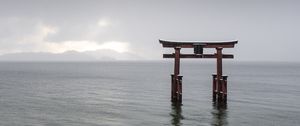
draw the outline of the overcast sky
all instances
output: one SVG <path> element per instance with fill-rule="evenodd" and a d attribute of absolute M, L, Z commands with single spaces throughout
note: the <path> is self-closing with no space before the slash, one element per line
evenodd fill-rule
<path fill-rule="evenodd" d="M 298 49 L 300 44 L 300 0 L 228 0 L 224 1 L 210 0 L 135 0 L 70 0 L 0 0 L 0 54 L 27 52 L 43 52 L 60 53 L 71 50 L 80 52 L 98 50 L 112 50 L 121 53 L 130 52 L 146 59 L 155 60 L 162 59 L 162 52 L 168 52 L 159 45 L 158 39 L 177 40 L 197 40 L 201 41 L 210 40 L 240 40 L 235 49 L 223 50 L 226 52 L 234 53 L 236 60 L 245 61 L 279 61 L 300 62 L 300 49 Z"/>

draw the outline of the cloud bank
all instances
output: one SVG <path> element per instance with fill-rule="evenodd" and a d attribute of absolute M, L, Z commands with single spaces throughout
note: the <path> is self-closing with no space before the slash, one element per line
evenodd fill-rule
<path fill-rule="evenodd" d="M 113 55 L 108 53 L 104 53 L 100 50 L 104 50 L 112 52 L 121 54 L 122 53 L 133 53 L 128 42 L 113 41 L 101 41 L 101 42 L 94 40 L 72 40 L 56 41 L 52 41 L 49 37 L 60 33 L 60 27 L 46 24 L 39 20 L 11 18 L 6 21 L 7 25 L 7 30 L 12 28 L 17 30 L 20 29 L 20 31 L 10 30 L 13 32 L 8 36 L 1 36 L 5 38 L 0 39 L 1 45 L 7 45 L 5 46 L 0 46 L 0 54 L 18 54 L 19 58 L 21 56 L 20 53 L 26 53 L 28 57 L 28 55 L 33 54 L 38 52 L 47 53 L 51 53 L 62 54 L 65 52 L 72 51 L 80 53 L 90 52 L 94 51 L 95 52 L 102 52 L 101 57 L 112 57 L 112 59 L 116 59 Z M 99 20 L 96 26 L 102 27 L 106 27 L 111 24 L 106 20 Z M 22 31 L 22 29 L 26 29 L 23 27 L 27 27 L 31 26 L 30 30 Z M 101 35 L 101 32 L 92 32 L 95 34 Z M 2 31 L 2 33 L 9 32 L 7 31 Z M 93 33 L 91 32 L 87 32 L 86 34 Z M 127 59 L 124 57 L 120 59 Z M 95 58 L 99 60 L 99 57 Z M 82 35 L 85 36 L 90 36 L 88 35 Z M 16 26 L 16 28 L 11 26 Z M 98 27 L 94 28 L 97 29 Z"/>

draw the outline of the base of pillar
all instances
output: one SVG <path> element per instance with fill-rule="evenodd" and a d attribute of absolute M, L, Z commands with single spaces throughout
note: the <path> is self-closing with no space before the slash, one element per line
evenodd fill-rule
<path fill-rule="evenodd" d="M 215 74 L 211 75 L 213 76 L 213 80 L 212 93 L 212 98 L 213 102 L 221 102 L 226 103 L 227 101 L 227 77 L 229 76 L 221 76 L 223 77 L 219 80 L 217 80 L 217 75 Z"/>
<path fill-rule="evenodd" d="M 172 79 L 171 84 L 171 102 L 175 102 L 180 103 L 182 102 L 182 76 L 177 75 L 177 76 L 172 74 L 171 77 L 171 81 Z"/>

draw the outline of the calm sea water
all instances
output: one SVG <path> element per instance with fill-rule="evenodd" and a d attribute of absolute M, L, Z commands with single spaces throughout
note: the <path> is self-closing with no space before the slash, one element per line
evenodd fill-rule
<path fill-rule="evenodd" d="M 228 88 L 229 92 L 227 108 L 217 108 L 212 104 L 211 97 L 211 87 L 212 79 L 211 74 L 215 72 L 215 64 L 210 62 L 198 61 L 183 61 L 181 65 L 181 75 L 183 75 L 183 105 L 180 107 L 173 107 L 170 102 L 170 75 L 173 71 L 173 63 L 168 61 L 162 62 L 108 62 L 86 63 L 0 63 L 0 125 L 3 126 L 174 126 L 282 126 L 293 126 L 300 125 L 300 64 L 294 63 L 268 63 L 234 62 L 224 62 L 224 73 L 228 75 Z"/>

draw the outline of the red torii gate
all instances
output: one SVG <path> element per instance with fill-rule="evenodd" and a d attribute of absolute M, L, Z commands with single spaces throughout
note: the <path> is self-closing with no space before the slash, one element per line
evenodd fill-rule
<path fill-rule="evenodd" d="M 174 66 L 174 74 L 171 75 L 171 101 L 173 102 L 177 102 L 181 103 L 182 101 L 182 76 L 178 75 L 180 74 L 180 58 L 216 58 L 217 60 L 217 74 L 213 74 L 213 80 L 212 91 L 213 101 L 216 102 L 216 101 L 227 102 L 227 76 L 223 76 L 222 73 L 222 58 L 231 58 L 235 57 L 231 54 L 222 54 L 222 49 L 225 48 L 234 48 L 234 45 L 238 43 L 238 41 L 234 41 L 212 42 L 179 42 L 171 41 L 159 40 L 160 44 L 161 43 L 164 48 L 173 48 L 175 49 L 175 53 L 171 54 L 163 54 L 163 58 L 173 58 L 175 59 Z M 181 54 L 180 51 L 181 48 L 194 48 L 194 54 Z M 203 54 L 203 48 L 215 48 L 217 53 L 213 54 Z"/>

